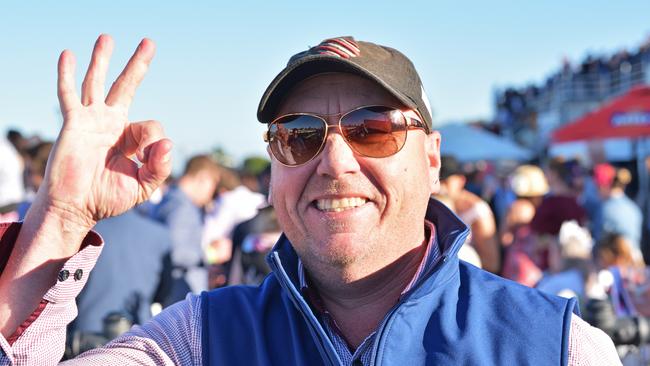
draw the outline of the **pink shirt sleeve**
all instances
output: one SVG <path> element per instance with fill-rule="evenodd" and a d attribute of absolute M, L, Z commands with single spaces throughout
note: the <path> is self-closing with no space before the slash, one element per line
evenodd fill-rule
<path fill-rule="evenodd" d="M 622 365 L 612 340 L 600 329 L 593 327 L 576 315 L 573 315 L 571 321 L 568 356 L 568 364 L 571 366 L 595 366 L 600 365 L 605 366 Z"/>
<path fill-rule="evenodd" d="M 141 326 L 136 325 L 128 332 L 112 341 L 102 348 L 91 350 L 74 359 L 62 364 L 70 366 L 77 366 L 124 365 L 128 364 L 147 365 L 162 365 L 166 366 L 179 365 L 202 365 L 201 350 L 201 317 L 200 296 L 189 294 L 186 299 L 167 308 L 155 317 Z"/>
<path fill-rule="evenodd" d="M 64 351 L 67 325 L 78 315 L 75 299 L 85 284 L 89 274 L 101 252 L 103 245 L 102 239 L 95 232 L 90 232 L 83 242 L 79 252 L 66 261 L 57 278 L 37 308 L 8 339 L 0 336 L 0 366 L 9 365 L 51 365 L 59 363 Z M 65 365 L 101 365 L 114 364 L 125 365 L 129 364 L 148 365 L 201 365 L 200 297 L 189 294 L 185 300 L 171 306 L 142 326 L 135 326 L 128 332 L 101 348 L 89 351 L 72 360 L 64 362 Z M 20 229 L 20 223 L 0 223 L 0 271 L 5 267 Z"/>
<path fill-rule="evenodd" d="M 55 364 L 62 357 L 64 350 L 67 324 L 73 320 L 77 314 L 75 299 L 85 284 L 89 274 L 101 252 L 103 245 L 101 237 L 92 231 L 83 240 L 80 251 L 65 262 L 52 286 L 44 296 L 36 309 L 16 330 L 9 338 L 0 337 L 0 347 L 3 353 L 0 357 L 0 365 L 42 365 Z M 4 269 L 12 250 L 21 227 L 21 223 L 0 223 L 0 271 Z"/>

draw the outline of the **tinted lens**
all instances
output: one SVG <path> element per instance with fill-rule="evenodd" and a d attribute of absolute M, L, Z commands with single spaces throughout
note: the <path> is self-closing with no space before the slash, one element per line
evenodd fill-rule
<path fill-rule="evenodd" d="M 302 164 L 310 160 L 318 154 L 324 141 L 325 133 L 325 122 L 314 116 L 298 115 L 289 115 L 281 118 L 270 125 L 269 130 L 269 145 L 274 157 L 284 164 L 292 166 Z"/>
<path fill-rule="evenodd" d="M 386 157 L 397 153 L 403 146 L 405 142 L 407 127 L 405 117 L 400 111 L 387 107 L 366 107 L 349 113 L 344 116 L 341 121 L 341 129 L 343 134 L 350 145 L 354 150 L 363 155 L 371 157 Z"/>

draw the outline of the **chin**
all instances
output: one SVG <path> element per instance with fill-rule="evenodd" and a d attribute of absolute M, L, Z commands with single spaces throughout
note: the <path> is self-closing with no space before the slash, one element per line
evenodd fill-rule
<path fill-rule="evenodd" d="M 311 250 L 307 250 L 306 254 L 314 259 L 322 265 L 338 268 L 346 267 L 361 260 L 367 256 L 366 248 L 358 244 L 365 242 L 363 241 L 345 241 L 330 241 L 323 243 L 317 243 Z"/>

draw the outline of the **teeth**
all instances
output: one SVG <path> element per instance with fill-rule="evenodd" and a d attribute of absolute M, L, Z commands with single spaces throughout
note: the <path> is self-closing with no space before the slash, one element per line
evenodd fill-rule
<path fill-rule="evenodd" d="M 318 209 L 322 211 L 334 212 L 338 212 L 360 206 L 366 203 L 368 201 L 364 198 L 358 197 L 348 197 L 350 198 L 334 199 L 321 199 L 317 200 L 316 204 Z"/>

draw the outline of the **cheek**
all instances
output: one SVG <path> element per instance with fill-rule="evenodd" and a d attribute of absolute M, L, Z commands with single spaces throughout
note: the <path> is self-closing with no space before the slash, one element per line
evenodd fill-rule
<path fill-rule="evenodd" d="M 301 168 L 291 168 L 285 167 L 275 162 L 272 167 L 272 171 L 269 188 L 269 200 L 276 209 L 281 211 L 292 212 L 296 210 L 296 206 L 301 196 L 304 187 L 309 176 L 303 172 Z"/>

